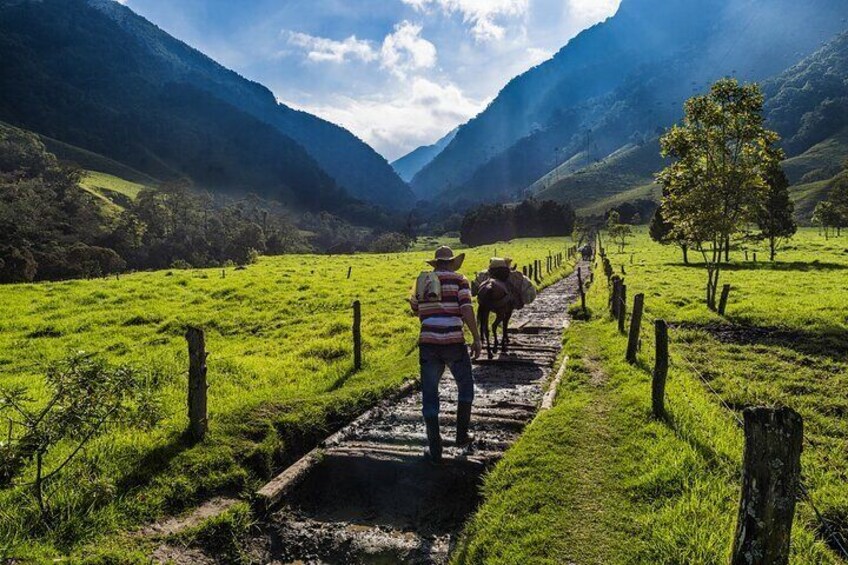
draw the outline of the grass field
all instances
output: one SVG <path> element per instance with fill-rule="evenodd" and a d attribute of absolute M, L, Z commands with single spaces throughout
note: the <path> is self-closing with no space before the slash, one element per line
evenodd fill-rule
<path fill-rule="evenodd" d="M 806 443 L 802 459 L 803 474 L 813 500 L 830 526 L 848 539 L 848 324 L 848 238 L 826 240 L 813 230 L 803 230 L 774 263 L 744 263 L 741 249 L 733 252 L 734 263 L 723 281 L 734 285 L 726 319 L 708 312 L 701 300 L 706 275 L 700 266 L 683 266 L 678 249 L 656 246 L 641 232 L 622 254 L 608 250 L 617 273 L 624 264 L 630 300 L 638 292 L 646 294 L 646 318 L 639 364 L 631 366 L 624 362 L 625 341 L 606 314 L 607 288 L 602 276 L 590 293 L 591 322 L 576 322 L 565 335 L 569 366 L 554 409 L 537 420 L 485 482 L 486 503 L 470 524 L 454 560 L 459 563 L 574 563 L 714 564 L 727 562 L 737 509 L 743 438 L 733 414 L 750 405 L 789 405 L 804 416 Z M 663 318 L 676 325 L 671 332 L 671 368 L 667 391 L 668 424 L 650 416 L 650 372 L 654 358 L 651 319 Z M 822 538 L 827 537 L 808 502 L 799 502 L 793 534 L 793 564 L 841 563 Z M 698 372 L 729 405 L 729 411 L 699 378 Z M 709 330 L 714 325 L 735 330 L 724 334 Z"/>
<path fill-rule="evenodd" d="M 7 314 L 0 320 L 0 386 L 24 386 L 37 402 L 45 402 L 44 368 L 76 351 L 96 353 L 114 364 L 128 364 L 139 369 L 156 401 L 144 422 L 124 426 L 96 441 L 51 489 L 51 528 L 35 527 L 38 509 L 25 489 L 0 491 L 0 553 L 36 559 L 67 555 L 124 561 L 146 546 L 143 537 L 122 534 L 167 514 L 178 513 L 217 493 L 246 497 L 285 462 L 312 446 L 314 442 L 417 372 L 417 321 L 404 301 L 416 276 L 433 250 L 391 255 L 265 257 L 245 270 L 221 269 L 147 272 L 106 279 L 0 287 L 0 310 Z M 184 331 L 189 324 L 205 328 L 207 332 L 210 434 L 202 444 L 190 445 L 181 434 L 187 423 L 185 404 L 187 359 Z M 566 248 L 572 242 L 563 238 L 526 240 L 469 250 L 463 272 L 469 275 L 485 267 L 492 254 L 509 255 L 521 266 Z M 364 367 L 360 373 L 352 371 L 351 302 L 360 298 L 363 312 Z M 48 468 L 71 448 L 63 445 L 47 464 Z"/>

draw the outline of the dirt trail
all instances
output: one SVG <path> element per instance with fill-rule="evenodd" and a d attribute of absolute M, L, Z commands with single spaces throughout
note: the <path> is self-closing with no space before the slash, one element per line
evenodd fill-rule
<path fill-rule="evenodd" d="M 269 563 L 446 563 L 457 533 L 478 505 L 481 476 L 520 435 L 525 425 L 535 416 L 561 347 L 562 330 L 568 323 L 567 309 L 577 295 L 576 273 L 543 290 L 536 301 L 514 316 L 511 325 L 512 349 L 508 355 L 474 365 L 476 395 L 472 425 L 478 439 L 472 451 L 460 452 L 454 448 L 456 388 L 452 378 L 446 374 L 440 388 L 442 403 L 442 432 L 446 448 L 446 464 L 433 468 L 421 456 L 426 437 L 421 414 L 420 392 L 414 391 L 367 414 L 331 438 L 285 476 L 286 489 L 280 503 L 262 524 L 262 534 L 251 541 L 251 558 Z"/>

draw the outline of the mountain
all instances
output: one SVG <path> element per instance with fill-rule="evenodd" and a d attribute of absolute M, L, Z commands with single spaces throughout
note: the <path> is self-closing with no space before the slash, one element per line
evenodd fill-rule
<path fill-rule="evenodd" d="M 775 75 L 812 52 L 847 25 L 848 3 L 843 0 L 813 0 L 801 3 L 790 0 L 623 0 L 617 15 L 579 34 L 551 59 L 511 81 L 486 110 L 459 130 L 453 142 L 411 181 L 415 193 L 438 199 L 464 198 L 482 200 L 514 199 L 558 166 L 574 159 L 594 164 L 630 146 L 648 143 L 681 117 L 683 101 L 722 76 L 735 76 L 745 81 L 759 81 Z"/>
<path fill-rule="evenodd" d="M 764 112 L 767 125 L 781 135 L 788 158 L 783 165 L 791 183 L 799 217 L 808 218 L 828 181 L 842 171 L 843 162 L 848 156 L 848 32 L 842 32 L 817 51 L 761 84 L 766 100 Z M 640 152 L 620 151 L 587 168 L 566 172 L 551 180 L 552 172 L 529 188 L 537 197 L 584 204 L 597 202 L 606 204 L 618 193 L 633 196 L 645 192 L 638 189 L 652 183 L 654 173 L 660 170 L 665 163 L 660 159 L 658 143 L 655 138 Z"/>
<path fill-rule="evenodd" d="M 187 176 L 205 188 L 253 191 L 311 209 L 340 208 L 349 196 L 395 209 L 409 207 L 414 199 L 409 188 L 377 153 L 343 128 L 278 103 L 269 89 L 243 78 L 171 36 L 114 0 L 0 0 L 0 74 L 4 87 L 0 94 L 0 119 L 115 160 L 162 180 Z"/>
<path fill-rule="evenodd" d="M 410 182 L 414 176 L 448 146 L 455 136 L 459 128 L 452 130 L 452 131 L 432 145 L 424 146 L 418 148 L 406 155 L 391 163 L 392 167 L 404 181 Z"/>

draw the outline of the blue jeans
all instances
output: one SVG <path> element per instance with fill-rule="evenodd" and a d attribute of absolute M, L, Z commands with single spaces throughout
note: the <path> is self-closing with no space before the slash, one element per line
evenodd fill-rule
<path fill-rule="evenodd" d="M 423 415 L 426 418 L 438 416 L 440 407 L 439 390 L 439 383 L 446 367 L 449 366 L 458 387 L 458 402 L 471 403 L 474 398 L 474 384 L 471 361 L 467 346 L 463 344 L 447 345 L 436 345 L 420 344 L 419 349 L 419 355 L 422 385 Z"/>

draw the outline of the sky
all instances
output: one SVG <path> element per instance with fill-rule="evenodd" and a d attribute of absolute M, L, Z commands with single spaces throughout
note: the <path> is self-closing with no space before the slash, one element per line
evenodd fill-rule
<path fill-rule="evenodd" d="M 582 30 L 607 18 L 617 10 L 620 0 L 238 0 L 119 0 L 169 33 L 244 76 L 268 86 L 282 103 L 314 114 L 346 127 L 391 161 L 420 146 L 432 143 L 482 111 L 511 78 L 546 60 Z"/>

